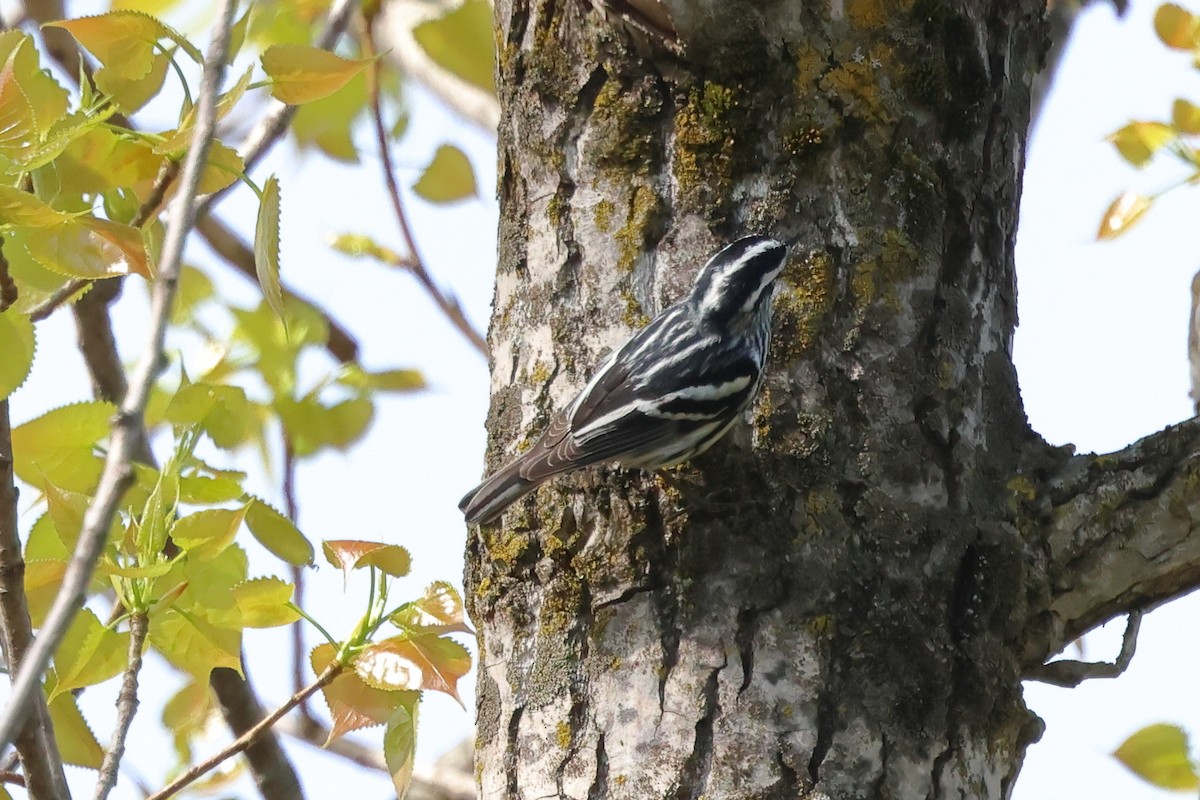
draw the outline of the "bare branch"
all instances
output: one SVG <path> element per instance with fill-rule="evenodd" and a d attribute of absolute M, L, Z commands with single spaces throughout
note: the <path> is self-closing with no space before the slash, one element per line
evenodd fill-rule
<path fill-rule="evenodd" d="M 408 268 L 435 303 L 455 328 L 486 358 L 488 354 L 488 347 L 485 339 L 471 325 L 455 297 L 442 291 L 433 281 L 418 250 L 404 207 L 395 174 L 386 127 L 383 118 L 379 87 L 381 65 L 377 60 L 367 72 L 369 95 L 376 141 L 379 148 L 383 175 L 389 196 L 402 236 L 411 258 Z M 373 37 L 373 33 L 368 23 L 363 22 L 363 55 L 371 58 L 377 50 Z"/>
<path fill-rule="evenodd" d="M 211 213 L 200 218 L 197 223 L 197 230 L 213 250 L 239 273 L 257 284 L 257 276 L 253 253 L 249 245 L 223 222 Z M 326 347 L 335 358 L 344 363 L 357 361 L 359 354 L 358 342 L 351 333 L 315 302 L 284 285 L 283 292 L 285 297 L 297 299 L 318 311 L 323 317 L 329 329 L 329 338 Z"/>
<path fill-rule="evenodd" d="M 1086 680 L 1101 678 L 1108 679 L 1119 677 L 1127 670 L 1135 654 L 1137 638 L 1143 614 L 1142 609 L 1136 609 L 1129 612 L 1121 648 L 1115 662 L 1085 662 L 1067 659 L 1055 661 L 1027 669 L 1022 674 L 1023 679 L 1048 683 L 1068 688 L 1074 688 Z"/>
<path fill-rule="evenodd" d="M 262 798 L 296 800 L 302 796 L 299 778 L 273 731 L 266 731 L 246 747 L 245 755 Z M 250 683 L 235 671 L 226 667 L 212 670 L 209 683 L 221 707 L 222 716 L 235 736 L 242 736 L 260 724 L 265 713 Z"/>
<path fill-rule="evenodd" d="M 234 742 L 210 758 L 194 766 L 162 789 L 151 796 L 148 800 L 164 800 L 190 784 L 228 759 L 247 749 L 257 737 L 269 729 L 294 708 L 316 692 L 333 681 L 341 672 L 342 666 L 335 662 L 329 665 L 315 681 L 296 694 Z"/>
<path fill-rule="evenodd" d="M 117 701 L 117 722 L 112 741 L 106 753 L 99 774 L 94 800 L 106 800 L 116 783 L 120 766 L 124 756 L 126 739 L 139 704 L 138 685 L 144 647 L 148 630 L 148 616 L 143 612 L 135 612 L 130 617 L 130 640 L 128 652 L 128 662 Z"/>
<path fill-rule="evenodd" d="M 25 567 L 18 532 L 18 499 L 14 479 L 11 427 L 8 400 L 0 400 L 0 626 L 3 634 L 4 652 L 8 655 L 10 676 L 24 663 L 33 637 L 24 584 Z M 29 784 L 30 796 L 36 798 L 70 798 L 48 710 L 42 693 L 38 691 L 32 702 L 32 714 L 17 738 L 16 748 Z"/>
<path fill-rule="evenodd" d="M 133 477 L 131 464 L 138 446 L 138 435 L 150 391 L 161 364 L 166 329 L 176 288 L 184 242 L 196 215 L 196 191 L 214 134 L 216 94 L 224 72 L 230 29 L 236 6 L 235 0 L 225 0 L 206 60 L 196 110 L 196 123 L 190 148 L 182 170 L 182 190 L 172 210 L 151 302 L 151 335 L 129 383 L 129 389 L 115 421 L 109 449 L 97 491 L 85 514 L 83 527 L 62 584 L 44 624 L 15 677 L 9 703 L 0 722 L 0 750 L 8 746 L 27 713 L 32 698 L 39 690 L 43 673 L 74 616 L 86 598 L 86 590 L 122 494 Z"/>
<path fill-rule="evenodd" d="M 415 38 L 413 30 L 423 22 L 442 16 L 459 4 L 453 0 L 437 0 L 430 2 L 423 0 L 396 0 L 383 5 L 380 19 L 382 32 L 390 49 L 388 55 L 407 77 L 414 79 L 440 99 L 458 116 L 474 124 L 488 134 L 495 136 L 500 117 L 499 101 L 495 96 L 447 71 L 431 59 Z"/>
<path fill-rule="evenodd" d="M 1149 609 L 1200 585 L 1200 419 L 1193 419 L 1142 439 L 1122 451 L 1102 456 L 1088 455 L 1068 458 L 1037 488 L 1038 513 L 1042 522 L 1040 547 L 1045 554 L 1044 568 L 1049 591 L 1046 607 L 1032 619 L 1022 659 L 1027 667 L 1035 667 L 1090 629 L 1133 608 Z"/>
<path fill-rule="evenodd" d="M 27 786 L 24 776 L 10 770 L 0 770 L 0 783 L 23 787 Z"/>

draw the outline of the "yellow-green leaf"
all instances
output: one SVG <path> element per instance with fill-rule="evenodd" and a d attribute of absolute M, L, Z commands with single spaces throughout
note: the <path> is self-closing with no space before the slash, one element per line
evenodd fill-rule
<path fill-rule="evenodd" d="M 403 636 L 394 637 L 369 645 L 360 652 L 353 662 L 354 671 L 365 684 L 378 689 L 394 691 L 426 689 L 445 693 L 462 703 L 457 692 L 457 681 L 471 669 L 471 659 L 467 649 L 450 639 L 431 635 L 413 637 Z"/>
<path fill-rule="evenodd" d="M 446 581 L 437 581 L 427 587 L 422 597 L 404 605 L 389 617 L 392 623 L 412 633 L 439 635 L 452 632 L 475 633 L 465 622 L 463 602 L 458 590 Z"/>
<path fill-rule="evenodd" d="M 364 568 L 369 566 L 377 568 L 389 575 L 400 578 L 409 573 L 411 561 L 408 551 L 403 547 L 396 545 L 355 540 L 327 540 L 322 542 L 322 550 L 326 559 L 330 564 L 343 570 L 344 576 L 348 577 L 351 570 Z"/>
<path fill-rule="evenodd" d="M 60 755 L 65 763 L 94 770 L 99 769 L 103 762 L 104 752 L 80 711 L 74 696 L 69 693 L 61 693 L 49 705 L 49 711 Z"/>
<path fill-rule="evenodd" d="M 409 392 L 424 389 L 427 385 L 420 371 L 413 369 L 396 369 L 377 371 L 367 371 L 357 364 L 353 363 L 345 366 L 338 375 L 338 382 L 357 389 L 367 391 Z"/>
<path fill-rule="evenodd" d="M 327 446 L 342 450 L 347 449 L 364 435 L 373 417 L 375 405 L 366 397 L 356 397 L 328 406 L 323 405 L 316 397 L 309 396 L 296 401 L 281 395 L 274 402 L 275 409 L 288 434 L 294 453 L 297 457 L 305 457 Z"/>
<path fill-rule="evenodd" d="M 199 191 L 202 194 L 217 192 L 235 183 L 244 172 L 246 166 L 240 155 L 233 149 L 218 140 L 214 140 L 210 148 L 207 161 L 200 180 Z"/>
<path fill-rule="evenodd" d="M 1162 788 L 1184 791 L 1195 791 L 1200 785 L 1200 779 L 1190 758 L 1187 734 L 1177 726 L 1166 724 L 1154 724 L 1139 730 L 1126 740 L 1113 754 L 1122 764 L 1147 781 Z"/>
<path fill-rule="evenodd" d="M 212 558 L 223 550 L 234 540 L 246 514 L 246 506 L 238 509 L 212 509 L 200 511 L 177 520 L 171 532 L 172 540 L 181 548 L 189 553 L 203 559 Z"/>
<path fill-rule="evenodd" d="M 180 501 L 192 504 L 210 504 L 228 502 L 241 498 L 245 493 L 240 479 L 229 475 L 206 476 L 202 475 L 187 475 L 180 478 Z"/>
<path fill-rule="evenodd" d="M 397 800 L 404 800 L 410 787 L 415 760 L 416 732 L 418 704 L 414 698 L 413 702 L 400 705 L 388 720 L 383 739 L 385 761 L 397 795 Z"/>
<path fill-rule="evenodd" d="M 272 577 L 263 577 L 242 582 L 233 588 L 235 602 L 240 612 L 244 626 L 254 628 L 265 628 L 291 624 L 300 619 L 300 615 L 289 605 L 294 591 L 293 585 L 280 579 Z"/>
<path fill-rule="evenodd" d="M 67 564 L 66 560 L 49 559 L 26 562 L 24 585 L 32 625 L 37 628 L 42 625 L 62 583 Z"/>
<path fill-rule="evenodd" d="M 433 159 L 413 187 L 415 192 L 428 201 L 438 203 L 448 203 L 474 196 L 477 192 L 475 177 L 470 163 L 466 155 L 459 149 L 452 145 L 442 144 L 437 150 Z"/>
<path fill-rule="evenodd" d="M 255 265 L 258 280 L 266 302 L 280 320 L 286 322 L 286 315 L 279 275 L 279 232 L 280 198 L 278 179 L 272 174 L 265 183 L 257 217 L 254 245 Z"/>
<path fill-rule="evenodd" d="M 138 77 L 130 77 L 123 66 L 103 66 L 95 72 L 94 79 L 99 90 L 111 97 L 120 111 L 126 115 L 134 113 L 144 106 L 161 91 L 171 60 L 167 53 L 156 52 L 151 56 L 149 69 L 145 74 Z"/>
<path fill-rule="evenodd" d="M 159 154 L 170 155 L 181 155 L 191 146 L 198 107 L 194 106 L 187 111 L 178 127 L 161 133 L 162 140 L 155 145 L 154 151 Z M 243 74 L 230 90 L 219 98 L 216 109 L 216 117 L 219 121 L 231 112 L 244 95 L 250 84 L 253 73 L 252 65 Z"/>
<path fill-rule="evenodd" d="M 46 70 L 41 69 L 39 53 L 30 36 L 19 30 L 11 30 L 0 34 L 0 62 L 7 61 L 10 55 L 14 56 L 14 76 L 33 112 L 36 129 L 43 133 L 47 131 L 67 114 L 69 95 Z"/>
<path fill-rule="evenodd" d="M 1153 198 L 1145 196 L 1133 191 L 1127 191 L 1114 200 L 1103 215 L 1097 235 L 1097 239 L 1111 239 L 1123 233 L 1146 213 L 1152 205 Z"/>
<path fill-rule="evenodd" d="M 1110 135 L 1109 139 L 1128 162 L 1139 167 L 1144 166 L 1158 150 L 1176 137 L 1176 130 L 1162 122 L 1132 122 Z"/>
<path fill-rule="evenodd" d="M 8 224 L 39 228 L 53 226 L 69 220 L 70 216 L 56 210 L 30 193 L 8 186 L 0 186 L 0 224 Z"/>
<path fill-rule="evenodd" d="M 291 126 L 291 131 L 301 149 L 314 145 L 331 158 L 348 163 L 357 163 L 358 155 L 351 132 L 356 119 L 366 110 L 367 96 L 365 74 L 360 72 L 343 89 L 319 100 L 304 104 L 298 108 Z"/>
<path fill-rule="evenodd" d="M 339 90 L 371 63 L 371 59 L 353 60 L 345 59 L 328 51 L 305 45 L 274 45 L 263 52 L 261 59 L 263 68 L 272 81 L 272 96 L 286 104 L 300 104 L 322 99 Z"/>
<path fill-rule="evenodd" d="M 130 226 L 88 216 L 75 219 L 53 226 L 32 231 L 24 241 L 28 255 L 45 268 L 74 278 L 93 279 L 112 278 L 134 273 L 150 278 L 151 272 L 140 231 Z"/>
<path fill-rule="evenodd" d="M 10 310 L 14 313 L 27 314 L 54 295 L 71 280 L 66 276 L 47 270 L 30 257 L 24 245 L 26 238 L 33 229 L 17 229 L 4 235 L 3 250 L 8 262 L 9 274 L 16 285 L 19 293 L 17 300 Z M 82 293 L 71 299 L 76 300 Z"/>
<path fill-rule="evenodd" d="M 146 14 L 129 11 L 118 11 L 100 15 L 76 18 L 47 23 L 47 27 L 59 27 L 66 30 L 105 67 L 130 80 L 138 80 L 146 77 L 152 69 L 158 41 L 171 35 L 166 25 Z"/>
<path fill-rule="evenodd" d="M 17 55 L 16 50 L 9 56 L 0 72 L 0 152 L 13 160 L 37 145 L 39 138 L 33 107 L 18 82 L 14 65 Z"/>
<path fill-rule="evenodd" d="M 59 539 L 67 552 L 73 552 L 82 529 L 84 516 L 91 498 L 86 494 L 64 490 L 48 482 L 43 487 L 47 502 L 48 516 Z"/>
<path fill-rule="evenodd" d="M 119 633 L 104 626 L 90 609 L 83 608 L 76 615 L 68 629 L 54 659 L 57 681 L 51 699 L 63 692 L 104 682 L 118 675 L 126 665 L 130 634 L 126 632 Z"/>
<path fill-rule="evenodd" d="M 268 504 L 254 497 L 246 507 L 246 523 L 253 536 L 273 554 L 282 560 L 295 566 L 303 566 L 311 563 L 313 559 L 313 547 L 295 525 L 282 514 Z"/>
<path fill-rule="evenodd" d="M 401 268 L 409 266 L 411 262 L 397 252 L 378 243 L 370 237 L 362 234 L 340 234 L 329 238 L 329 244 L 334 250 L 354 258 L 371 257 L 389 266 Z"/>
<path fill-rule="evenodd" d="M 149 634 L 150 641 L 172 664 L 194 676 L 198 680 L 207 681 L 209 674 L 214 667 L 226 667 L 241 674 L 240 650 L 241 646 L 241 630 L 219 627 L 195 614 L 172 608 L 151 616 L 151 622 Z"/>
<path fill-rule="evenodd" d="M 173 733 L 176 751 L 181 763 L 187 763 L 192 760 L 191 739 L 205 730 L 211 717 L 216 713 L 216 707 L 212 693 L 207 683 L 191 680 L 182 687 L 164 705 L 162 713 L 162 723 Z"/>
<path fill-rule="evenodd" d="M 1200 30 L 1200 19 L 1182 7 L 1172 3 L 1165 3 L 1157 9 L 1154 19 L 1154 28 L 1160 39 L 1169 47 L 1176 49 L 1191 50 L 1197 46 L 1197 35 Z"/>
<path fill-rule="evenodd" d="M 0 360 L 0 401 L 6 398 L 23 384 L 32 366 L 35 350 L 35 333 L 33 324 L 28 317 L 10 309 L 0 313 L 0 353 L 5 354 Z"/>
<path fill-rule="evenodd" d="M 493 16 L 491 3 L 486 0 L 467 0 L 442 17 L 421 23 L 413 29 L 413 36 L 433 61 L 464 80 L 495 96 L 496 91 L 494 76 L 495 65 Z"/>
<path fill-rule="evenodd" d="M 331 725 L 326 744 L 349 732 L 366 727 L 385 724 L 397 708 L 415 703 L 419 697 L 419 692 L 386 691 L 368 686 L 352 670 L 345 670 L 321 691 L 331 715 Z M 315 674 L 320 675 L 333 661 L 337 651 L 333 645 L 327 643 L 317 646 L 311 653 L 310 660 Z"/>
<path fill-rule="evenodd" d="M 241 387 L 220 384 L 194 383 L 182 387 L 171 400 L 165 411 L 165 418 L 173 424 L 187 426 L 197 425 L 212 438 L 216 445 L 225 449 L 233 449 L 245 443 L 249 437 L 254 423 L 256 413 Z"/>
<path fill-rule="evenodd" d="M 1182 134 L 1200 134 L 1200 108 L 1186 99 L 1175 99 L 1173 104 L 1172 123 Z"/>
<path fill-rule="evenodd" d="M 30 485 L 39 486 L 48 481 L 58 487 L 77 492 L 91 492 L 99 476 L 102 464 L 93 454 L 96 444 L 108 434 L 115 406 L 101 401 L 92 401 L 55 409 L 14 429 L 11 435 L 16 475 Z"/>

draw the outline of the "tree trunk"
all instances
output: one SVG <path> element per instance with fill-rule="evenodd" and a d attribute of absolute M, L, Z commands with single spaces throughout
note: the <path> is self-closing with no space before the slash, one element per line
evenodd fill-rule
<path fill-rule="evenodd" d="M 1050 448 L 1026 425 L 1011 355 L 1016 308 L 1013 248 L 1033 78 L 1046 48 L 1043 4 L 1034 0 L 832 0 L 827 4 L 738 0 L 596 2 L 607 15 L 575 0 L 497 0 L 500 91 L 500 245 L 492 345 L 491 464 L 505 460 L 581 387 L 606 352 L 684 291 L 708 254 L 739 235 L 756 232 L 797 241 L 777 300 L 770 376 L 747 422 L 690 465 L 659 477 L 603 467 L 553 481 L 471 536 L 467 588 L 481 638 L 477 768 L 484 798 L 586 798 L 1005 797 L 1041 724 L 1021 700 L 1020 677 L 1086 629 L 1134 605 L 1158 602 L 1196 583 L 1196 544 L 1173 482 L 1197 438 L 1190 428 L 1104 461 Z M 1130 557 L 1129 538 L 1161 524 L 1168 506 L 1179 525 Z"/>

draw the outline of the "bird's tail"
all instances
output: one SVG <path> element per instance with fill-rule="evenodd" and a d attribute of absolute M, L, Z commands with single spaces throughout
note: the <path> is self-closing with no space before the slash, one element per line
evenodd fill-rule
<path fill-rule="evenodd" d="M 459 502 L 459 508 L 463 511 L 467 524 L 486 523 L 492 521 L 512 503 L 537 487 L 545 478 L 538 480 L 529 480 L 519 474 L 524 461 L 519 459 L 501 469 L 465 495 Z"/>

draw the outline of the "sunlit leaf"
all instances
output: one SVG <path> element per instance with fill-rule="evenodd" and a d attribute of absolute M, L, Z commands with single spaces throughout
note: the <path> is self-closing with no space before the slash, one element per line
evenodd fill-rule
<path fill-rule="evenodd" d="M 1114 200 L 1103 215 L 1097 235 L 1098 239 L 1112 239 L 1126 231 L 1148 211 L 1154 199 L 1133 191 L 1127 191 Z"/>
<path fill-rule="evenodd" d="M 377 371 L 367 371 L 357 364 L 349 364 L 342 369 L 338 376 L 338 382 L 350 387 L 366 391 L 409 392 L 424 389 L 427 385 L 421 372 L 414 369 L 396 369 Z"/>
<path fill-rule="evenodd" d="M 241 614 L 243 623 L 246 627 L 257 628 L 265 628 L 291 624 L 300 619 L 300 615 L 289 606 L 294 590 L 293 585 L 280 579 L 272 577 L 263 577 L 242 582 L 233 588 L 235 602 Z"/>
<path fill-rule="evenodd" d="M 247 505 L 246 523 L 253 536 L 274 555 L 286 562 L 296 566 L 303 566 L 311 563 L 313 559 L 313 547 L 291 521 L 268 504 L 256 498 Z"/>
<path fill-rule="evenodd" d="M 225 449 L 233 449 L 248 441 L 254 423 L 255 413 L 242 387 L 222 384 L 195 383 L 182 387 L 171 400 L 165 411 L 166 420 L 179 426 L 198 426 L 211 437 L 216 445 Z"/>
<path fill-rule="evenodd" d="M 73 194 L 100 194 L 112 191 L 113 187 L 126 187 L 136 195 L 139 203 L 148 197 L 158 172 L 164 161 L 164 157 L 155 153 L 151 144 L 141 140 L 119 135 L 107 128 L 94 128 L 84 132 L 70 143 L 54 164 L 62 192 Z"/>
<path fill-rule="evenodd" d="M 171 319 L 172 325 L 182 325 L 195 319 L 195 312 L 198 307 L 216 296 L 216 291 L 213 282 L 204 271 L 189 265 L 184 265 L 180 273 L 178 286 L 175 296 Z"/>
<path fill-rule="evenodd" d="M 215 509 L 203 510 L 183 517 L 176 522 L 171 532 L 172 540 L 182 549 L 200 558 L 212 558 L 223 550 L 233 541 L 245 517 L 246 507 L 236 509 Z"/>
<path fill-rule="evenodd" d="M 343 570 L 344 576 L 348 578 L 350 571 L 372 566 L 394 577 L 402 577 L 409 572 L 411 561 L 408 551 L 403 547 L 396 545 L 355 540 L 327 540 L 322 542 L 322 550 L 326 559 L 330 564 Z"/>
<path fill-rule="evenodd" d="M 25 240 L 26 249 L 30 256 L 45 268 L 74 278 L 95 279 L 112 278 L 134 273 L 150 278 L 151 274 L 140 231 L 133 227 L 89 216 L 75 219 L 50 227 L 32 231 Z"/>
<path fill-rule="evenodd" d="M 390 621 L 399 627 L 414 633 L 439 635 L 452 632 L 475 633 L 466 623 L 462 598 L 456 588 L 446 581 L 436 581 L 427 587 L 422 597 L 401 607 L 389 617 Z"/>
<path fill-rule="evenodd" d="M 100 768 L 103 761 L 104 751 L 79 710 L 75 697 L 69 693 L 61 693 L 49 705 L 49 711 L 60 756 L 64 763 L 95 770 Z"/>
<path fill-rule="evenodd" d="M 368 398 L 356 397 L 326 406 L 314 397 L 309 396 L 297 401 L 284 397 L 277 397 L 274 406 L 287 431 L 295 455 L 302 458 L 326 447 L 345 450 L 364 436 L 374 416 L 374 405 Z"/>
<path fill-rule="evenodd" d="M 1109 139 L 1128 162 L 1139 167 L 1144 166 L 1159 149 L 1175 138 L 1177 134 L 1171 126 L 1157 122 L 1132 122 L 1110 135 Z"/>
<path fill-rule="evenodd" d="M 331 158 L 348 163 L 357 163 L 358 153 L 353 140 L 352 132 L 355 122 L 366 109 L 367 95 L 365 75 L 361 73 L 350 80 L 344 88 L 324 98 L 303 105 L 298 108 L 291 126 L 291 131 L 301 149 L 314 145 Z"/>
<path fill-rule="evenodd" d="M 466 81 L 493 95 L 496 91 L 494 79 L 495 62 L 494 51 L 494 30 L 492 6 L 487 0 L 467 0 L 442 17 L 418 24 L 412 31 L 417 42 L 436 63 Z"/>
<path fill-rule="evenodd" d="M 193 106 L 184 116 L 183 120 L 177 128 L 161 133 L 162 140 L 156 144 L 154 149 L 157 154 L 181 155 L 191 146 L 196 118 L 198 113 L 197 107 Z M 221 120 L 231 112 L 244 95 L 250 84 L 253 73 L 253 65 L 247 69 L 233 86 L 218 99 L 216 110 L 216 120 Z"/>
<path fill-rule="evenodd" d="M 32 365 L 35 351 L 35 333 L 33 324 L 28 317 L 11 309 L 0 314 L 0 353 L 5 354 L 0 360 L 0 400 L 5 399 L 20 386 L 24 383 Z"/>
<path fill-rule="evenodd" d="M 459 149 L 452 145 L 442 144 L 437 150 L 433 159 L 413 187 L 414 191 L 423 198 L 431 202 L 440 203 L 449 203 L 477 195 L 476 181 L 471 165 L 466 155 Z"/>
<path fill-rule="evenodd" d="M 283 103 L 300 104 L 322 99 L 339 90 L 371 63 L 371 59 L 355 60 L 345 59 L 328 51 L 305 45 L 275 45 L 264 51 L 261 58 L 263 68 L 272 81 L 272 95 Z"/>
<path fill-rule="evenodd" d="M 32 626 L 37 627 L 41 626 L 57 594 L 66 571 L 67 562 L 63 560 L 27 560 L 25 571 L 24 584 Z"/>
<path fill-rule="evenodd" d="M 212 504 L 232 501 L 241 498 L 245 493 L 240 479 L 229 475 L 206 476 L 202 475 L 186 475 L 180 478 L 180 502 L 195 504 Z"/>
<path fill-rule="evenodd" d="M 1113 754 L 1122 764 L 1147 781 L 1162 788 L 1185 791 L 1195 791 L 1200 785 L 1200 778 L 1190 757 L 1187 734 L 1178 726 L 1166 724 L 1154 724 L 1141 729 L 1128 738 Z"/>
<path fill-rule="evenodd" d="M 209 720 L 216 712 L 216 705 L 211 691 L 207 683 L 191 680 L 182 687 L 164 705 L 162 713 L 162 722 L 173 734 L 177 754 L 181 763 L 190 762 L 192 753 L 191 746 L 191 739 L 206 729 Z"/>
<path fill-rule="evenodd" d="M 88 16 L 48 23 L 47 27 L 59 27 L 65 29 L 106 68 L 129 80 L 138 80 L 146 77 L 152 70 L 158 41 L 169 37 L 170 31 L 163 23 L 145 13 L 118 11 L 94 16 Z"/>
<path fill-rule="evenodd" d="M 1173 102 L 1172 123 L 1182 134 L 1200 134 L 1200 108 L 1186 99 L 1179 98 Z"/>
<path fill-rule="evenodd" d="M 1197 46 L 1198 30 L 1200 30 L 1200 19 L 1182 7 L 1172 3 L 1167 3 L 1160 6 L 1155 13 L 1154 22 L 1155 31 L 1164 44 L 1171 48 L 1187 50 L 1193 49 Z"/>
<path fill-rule="evenodd" d="M 368 257 L 373 258 L 391 267 L 405 267 L 409 265 L 410 261 L 395 251 L 378 243 L 371 237 L 361 234 L 340 234 L 330 238 L 329 243 L 334 250 L 355 258 Z"/>
<path fill-rule="evenodd" d="M 72 279 L 66 276 L 47 270 L 30 257 L 24 245 L 28 235 L 33 229 L 17 229 L 4 235 L 3 250 L 8 262 L 8 272 L 18 289 L 19 294 L 16 302 L 9 311 L 13 313 L 28 314 L 55 294 Z M 83 295 L 82 291 L 73 300 Z"/>
<path fill-rule="evenodd" d="M 360 652 L 353 662 L 354 671 L 364 683 L 374 688 L 393 691 L 425 689 L 445 693 L 458 700 L 457 681 L 471 669 L 471 659 L 467 649 L 450 639 L 431 635 L 410 637 L 406 635 L 391 638 L 369 645 Z"/>
<path fill-rule="evenodd" d="M 14 159 L 35 146 L 39 142 L 38 130 L 32 105 L 19 84 L 15 72 L 15 62 L 17 54 L 13 52 L 8 58 L 0 72 L 0 153 Z"/>
<path fill-rule="evenodd" d="M 94 79 L 99 90 L 112 98 L 121 112 L 127 115 L 138 111 L 160 92 L 163 86 L 171 60 L 169 54 L 156 52 L 151 57 L 149 70 L 143 75 L 135 78 L 129 76 L 122 66 L 103 66 L 95 72 Z"/>
<path fill-rule="evenodd" d="M 404 800 L 410 788 L 415 759 L 418 702 L 414 699 L 411 703 L 400 705 L 388 720 L 385 730 L 383 743 L 385 760 L 397 795 L 397 800 Z"/>
<path fill-rule="evenodd" d="M 117 632 L 105 627 L 90 609 L 83 608 L 75 615 L 54 658 L 57 681 L 51 700 L 60 693 L 104 682 L 120 674 L 126 665 L 130 634 L 126 632 Z"/>
<path fill-rule="evenodd" d="M 66 114 L 68 107 L 68 94 L 49 72 L 41 68 L 38 50 L 28 34 L 16 29 L 0 33 L 0 62 L 4 62 L 15 53 L 13 64 L 15 78 L 32 110 L 36 129 L 44 134 Z"/>
<path fill-rule="evenodd" d="M 267 303 L 280 320 L 287 321 L 279 275 L 279 231 L 280 199 L 278 179 L 273 175 L 264 184 L 257 220 L 254 243 L 255 267 L 259 283 Z"/>
<path fill-rule="evenodd" d="M 217 626 L 195 614 L 172 608 L 151 616 L 149 640 L 172 664 L 194 676 L 198 680 L 206 681 L 212 668 L 221 667 L 232 669 L 241 674 L 240 650 L 241 646 L 241 631 Z"/>
<path fill-rule="evenodd" d="M 415 703 L 419 697 L 419 692 L 404 692 L 386 691 L 368 686 L 351 670 L 345 670 L 322 690 L 331 718 L 330 732 L 326 744 L 349 732 L 366 727 L 385 724 L 397 709 Z M 321 644 L 312 651 L 310 659 L 315 674 L 320 675 L 333 661 L 337 651 L 332 644 Z"/>
<path fill-rule="evenodd" d="M 58 408 L 15 428 L 11 433 L 16 475 L 30 485 L 41 486 L 47 481 L 63 489 L 80 492 L 91 492 L 103 466 L 93 453 L 96 444 L 109 433 L 110 422 L 116 410 L 113 405 L 98 400 Z"/>
<path fill-rule="evenodd" d="M 0 186 L 0 224 L 9 224 L 30 227 L 49 227 L 69 220 L 70 216 L 56 210 L 30 193 L 6 186 Z"/>

